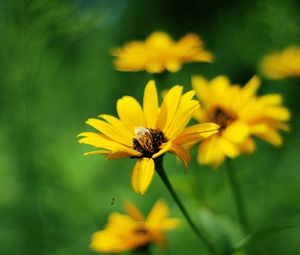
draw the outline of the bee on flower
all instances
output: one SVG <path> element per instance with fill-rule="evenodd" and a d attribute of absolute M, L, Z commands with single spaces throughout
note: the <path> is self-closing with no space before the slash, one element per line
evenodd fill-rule
<path fill-rule="evenodd" d="M 208 51 L 204 50 L 204 45 L 202 39 L 198 36 L 194 34 L 188 34 L 178 41 L 174 41 L 169 35 L 163 32 L 154 32 L 144 41 L 133 41 L 125 45 L 124 47 L 113 50 L 112 54 L 116 57 L 115 64 L 116 69 L 122 71 L 146 71 L 149 73 L 161 73 L 166 70 L 170 72 L 176 72 L 181 69 L 182 65 L 189 62 L 212 62 L 213 58 L 211 54 Z"/>
<path fill-rule="evenodd" d="M 285 122 L 289 120 L 290 116 L 288 109 L 282 106 L 282 97 L 278 94 L 272 94 L 261 96 L 256 96 L 256 92 L 260 85 L 260 79 L 255 76 L 243 87 L 236 85 L 232 85 L 227 77 L 223 76 L 219 76 L 209 81 L 199 75 L 192 78 L 192 84 L 200 101 L 201 106 L 197 111 L 195 118 L 200 122 L 216 122 L 220 127 L 219 132 L 211 136 L 199 144 L 198 158 L 199 164 L 208 164 L 216 167 L 220 165 L 226 157 L 231 158 L 235 158 L 242 153 L 252 153 L 255 149 L 255 143 L 252 136 L 258 137 L 276 146 L 280 146 L 283 142 L 278 130 L 283 130 L 288 131 L 288 126 Z"/>
<path fill-rule="evenodd" d="M 190 159 L 189 153 L 184 147 L 184 145 L 192 142 L 196 142 L 217 132 L 219 127 L 216 123 L 206 123 L 198 124 L 186 127 L 195 112 L 199 107 L 199 102 L 193 99 L 194 91 L 190 91 L 183 94 L 183 87 L 178 85 L 171 88 L 164 97 L 160 108 L 159 105 L 156 87 L 154 81 L 149 81 L 144 91 L 143 108 L 134 97 L 125 96 L 117 101 L 117 111 L 119 118 L 109 115 L 103 114 L 99 116 L 100 119 L 92 118 L 87 121 L 87 124 L 95 128 L 98 132 L 87 132 L 81 133 L 79 143 L 88 144 L 100 149 L 95 151 L 85 153 L 85 155 L 98 154 L 106 155 L 107 159 L 131 158 L 138 159 L 132 173 L 132 185 L 135 192 L 144 194 L 148 187 L 153 177 L 155 166 L 155 160 L 168 152 L 176 154 L 183 162 L 186 168 Z"/>
<path fill-rule="evenodd" d="M 261 72 L 267 77 L 271 79 L 279 79 L 289 77 L 293 77 L 300 76 L 300 46 L 294 46 L 292 47 L 288 47 L 281 51 L 282 52 L 277 52 L 266 56 L 262 59 L 260 67 L 261 67 Z"/>
<path fill-rule="evenodd" d="M 165 245 L 165 233 L 175 228 L 179 225 L 180 221 L 178 218 L 169 218 L 169 210 L 166 204 L 162 201 L 158 201 L 152 209 L 146 219 L 140 211 L 133 203 L 126 203 L 125 209 L 127 214 L 123 214 L 115 212 L 111 213 L 109 217 L 108 223 L 104 229 L 93 234 L 90 247 L 95 251 L 105 253 L 110 253 L 123 252 L 133 250 L 140 250 L 147 249 L 150 244 L 157 244 L 161 246 Z"/>

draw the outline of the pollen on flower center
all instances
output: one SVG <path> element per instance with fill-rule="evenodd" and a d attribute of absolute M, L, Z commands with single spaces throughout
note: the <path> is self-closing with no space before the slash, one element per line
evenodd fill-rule
<path fill-rule="evenodd" d="M 142 153 L 142 157 L 146 157 L 151 158 L 153 154 L 154 154 L 160 150 L 160 148 L 161 144 L 167 142 L 167 138 L 165 136 L 162 131 L 154 129 L 150 129 L 142 127 L 136 127 L 135 129 L 135 133 L 136 137 L 134 138 L 133 139 L 133 149 Z"/>
<path fill-rule="evenodd" d="M 229 125 L 237 118 L 236 114 L 233 113 L 225 110 L 222 108 L 218 107 L 216 108 L 215 108 L 212 114 L 211 119 L 213 121 L 219 125 L 220 126 L 220 130 L 223 130 Z"/>

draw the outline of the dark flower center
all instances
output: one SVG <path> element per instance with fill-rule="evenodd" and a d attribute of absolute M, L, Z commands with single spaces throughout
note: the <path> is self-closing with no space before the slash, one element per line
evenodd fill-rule
<path fill-rule="evenodd" d="M 212 112 L 211 116 L 210 117 L 211 121 L 215 122 L 216 123 L 220 126 L 220 131 L 222 131 L 223 130 L 235 120 L 237 119 L 237 117 L 235 113 L 231 112 L 220 107 L 216 107 Z"/>
<path fill-rule="evenodd" d="M 134 138 L 133 139 L 133 149 L 142 153 L 142 157 L 144 157 L 151 158 L 153 154 L 157 153 L 160 149 L 158 148 L 162 145 L 160 144 L 167 142 L 167 138 L 165 136 L 162 131 L 154 129 L 150 129 L 142 127 L 136 127 L 135 130 L 136 137 Z"/>
<path fill-rule="evenodd" d="M 148 234 L 148 229 L 146 229 L 146 228 L 141 226 L 141 227 L 138 228 L 134 230 L 134 233 L 144 235 Z"/>

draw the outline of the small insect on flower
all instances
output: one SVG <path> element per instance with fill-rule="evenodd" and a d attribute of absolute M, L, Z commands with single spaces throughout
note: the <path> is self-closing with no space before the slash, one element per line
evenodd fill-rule
<path fill-rule="evenodd" d="M 146 71 L 149 73 L 161 73 L 166 70 L 170 72 L 176 72 L 181 69 L 182 65 L 189 62 L 212 62 L 213 57 L 208 51 L 204 50 L 204 46 L 201 38 L 194 34 L 188 34 L 176 42 L 167 34 L 163 32 L 154 32 L 144 41 L 133 41 L 125 45 L 123 48 L 115 49 L 112 54 L 117 57 L 115 63 L 116 69 L 122 71 Z"/>
<path fill-rule="evenodd" d="M 211 165 L 216 167 L 222 163 L 226 157 L 234 158 L 243 153 L 252 153 L 255 149 L 255 144 L 252 137 L 256 136 L 274 145 L 278 146 L 282 144 L 282 140 L 278 130 L 288 130 L 288 126 L 284 122 L 289 120 L 290 116 L 289 111 L 281 105 L 282 99 L 280 95 L 274 94 L 257 97 L 256 92 L 260 84 L 260 79 L 255 76 L 243 87 L 232 85 L 227 77 L 223 76 L 219 76 L 210 81 L 200 76 L 195 76 L 192 80 L 193 86 L 200 101 L 202 107 L 197 110 L 195 117 L 199 122 L 216 122 L 220 127 L 219 132 L 200 143 L 199 148 L 198 159 L 199 163 Z"/>
<path fill-rule="evenodd" d="M 129 157 L 138 159 L 132 173 L 132 185 L 135 192 L 142 194 L 146 191 L 153 177 L 155 165 L 154 160 L 169 152 L 176 154 L 183 162 L 186 168 L 190 159 L 189 153 L 184 147 L 184 145 L 192 142 L 196 142 L 218 132 L 219 125 L 212 123 L 206 123 L 194 125 L 186 127 L 199 105 L 198 101 L 193 99 L 194 91 L 190 91 L 186 93 L 182 94 L 183 87 L 177 85 L 170 89 L 164 97 L 161 106 L 159 107 L 157 92 L 154 81 L 149 81 L 144 92 L 143 108 L 133 97 L 125 96 L 117 101 L 117 110 L 119 118 L 114 117 L 110 115 L 100 115 L 100 119 L 90 119 L 86 122 L 100 132 L 85 132 L 80 134 L 80 143 L 88 144 L 101 149 L 96 151 L 85 153 L 86 155 L 97 154 L 105 154 L 107 159 L 116 159 Z"/>
<path fill-rule="evenodd" d="M 115 212 L 110 214 L 108 223 L 104 229 L 93 234 L 90 248 L 98 252 L 105 253 L 125 252 L 131 250 L 141 250 L 147 246 L 155 243 L 161 246 L 165 245 L 165 232 L 176 228 L 180 222 L 178 218 L 169 218 L 169 210 L 166 204 L 162 201 L 157 201 L 146 219 L 135 205 L 131 203 L 127 203 L 125 207 L 127 214 L 122 214 Z"/>

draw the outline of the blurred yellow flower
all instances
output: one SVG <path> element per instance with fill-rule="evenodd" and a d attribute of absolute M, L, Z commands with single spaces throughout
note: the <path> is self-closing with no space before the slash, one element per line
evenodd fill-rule
<path fill-rule="evenodd" d="M 285 107 L 281 106 L 282 98 L 279 94 L 271 94 L 258 97 L 254 94 L 260 85 L 260 79 L 255 76 L 243 87 L 236 85 L 231 85 L 227 77 L 223 76 L 219 76 L 210 81 L 198 76 L 192 77 L 192 83 L 202 107 L 197 110 L 196 119 L 200 122 L 216 122 L 220 127 L 220 132 L 206 139 L 199 144 L 198 162 L 202 164 L 206 164 L 214 166 L 220 165 L 226 157 L 233 158 L 237 157 L 241 153 L 252 153 L 255 149 L 255 144 L 253 140 L 252 135 L 259 137 L 272 144 L 278 146 L 282 144 L 282 140 L 280 135 L 278 129 L 288 130 L 288 126 L 284 122 L 290 119 L 290 113 Z"/>
<path fill-rule="evenodd" d="M 300 76 L 300 46 L 298 46 L 293 47 L 289 47 L 280 52 L 272 54 L 269 55 L 264 58 L 261 63 L 261 70 L 264 75 L 272 79 L 279 79 L 287 77 Z"/>
<path fill-rule="evenodd" d="M 109 221 L 105 229 L 97 232 L 92 235 L 91 248 L 96 251 L 106 253 L 121 252 L 138 249 L 141 249 L 152 243 L 156 243 L 162 246 L 165 242 L 165 232 L 173 229 L 177 227 L 180 221 L 175 218 L 169 218 L 169 210 L 165 203 L 159 200 L 154 206 L 146 219 L 144 217 L 138 209 L 131 203 L 127 203 L 125 207 L 127 214 L 113 213 L 109 216 Z"/>
<path fill-rule="evenodd" d="M 171 88 L 164 97 L 161 107 L 159 107 L 157 92 L 154 81 L 149 81 L 144 92 L 143 109 L 134 97 L 125 96 L 117 101 L 117 110 L 119 118 L 109 115 L 100 115 L 100 119 L 91 118 L 86 123 L 98 130 L 101 133 L 85 132 L 80 134 L 81 138 L 78 142 L 91 145 L 102 149 L 86 153 L 86 155 L 95 154 L 102 154 L 107 155 L 106 159 L 114 159 L 130 157 L 138 159 L 132 173 L 132 185 L 135 192 L 142 194 L 146 191 L 152 179 L 154 172 L 154 160 L 169 151 L 175 154 L 182 160 L 186 168 L 190 157 L 189 153 L 184 149 L 182 145 L 205 138 L 217 132 L 218 125 L 211 123 L 206 123 L 194 125 L 186 128 L 186 126 L 199 106 L 198 101 L 192 99 L 195 93 L 192 91 L 182 94 L 183 87 L 178 85 Z"/>
<path fill-rule="evenodd" d="M 211 54 L 208 51 L 204 50 L 204 46 L 201 38 L 194 34 L 188 34 L 176 42 L 167 34 L 163 32 L 154 32 L 144 41 L 133 41 L 127 44 L 122 48 L 114 50 L 112 54 L 117 57 L 115 64 L 117 70 L 124 71 L 141 71 L 145 70 L 149 73 L 161 73 L 166 70 L 172 72 L 176 72 L 181 69 L 182 64 L 189 62 L 211 62 L 213 58 Z"/>

